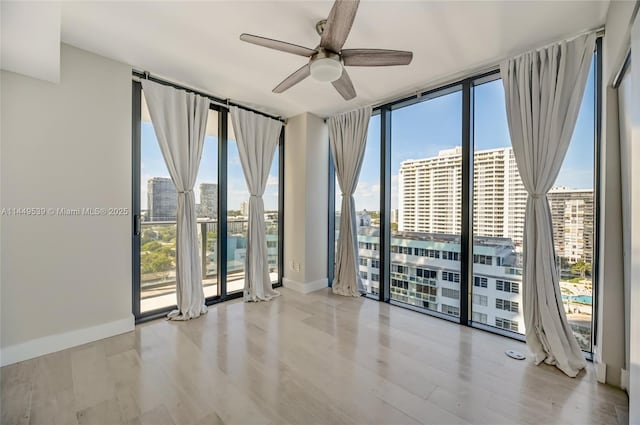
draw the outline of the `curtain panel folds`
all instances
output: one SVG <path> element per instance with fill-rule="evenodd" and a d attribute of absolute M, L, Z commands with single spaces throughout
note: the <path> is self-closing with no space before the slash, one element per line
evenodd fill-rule
<path fill-rule="evenodd" d="M 371 116 L 372 107 L 366 107 L 330 118 L 328 122 L 330 145 L 338 181 L 342 194 L 340 225 L 334 279 L 332 287 L 333 294 L 356 297 L 365 292 L 359 273 L 359 265 L 356 212 L 353 195 L 356 189 L 365 151 L 369 121 Z"/>
<path fill-rule="evenodd" d="M 248 302 L 267 301 L 279 295 L 272 287 L 269 271 L 264 214 L 264 208 L 263 195 L 265 191 L 272 162 L 282 129 L 282 122 L 236 107 L 231 107 L 230 112 L 237 143 L 240 160 L 250 194 L 248 205 L 249 206 L 247 251 L 245 261 L 245 275 L 244 300 Z"/>
<path fill-rule="evenodd" d="M 526 204 L 523 247 L 524 261 L 523 284 L 523 311 L 525 320 L 527 345 L 534 355 L 536 364 L 543 362 L 554 365 L 570 377 L 575 377 L 586 365 L 584 357 L 573 334 L 565 313 L 560 291 L 558 270 L 556 266 L 551 212 L 546 195 L 555 182 L 570 143 L 578 115 L 595 46 L 595 34 L 591 33 L 569 41 L 565 41 L 507 60 L 500 67 L 502 80 L 504 85 L 508 124 L 516 162 L 524 185 L 529 195 Z"/>
<path fill-rule="evenodd" d="M 158 142 L 170 175 L 177 191 L 176 280 L 177 310 L 171 311 L 167 317 L 172 320 L 189 320 L 207 312 L 202 284 L 201 262 L 198 243 L 195 204 L 195 199 L 193 191 L 202 154 L 209 107 L 209 102 L 207 98 L 146 80 L 141 80 L 142 87 Z"/>

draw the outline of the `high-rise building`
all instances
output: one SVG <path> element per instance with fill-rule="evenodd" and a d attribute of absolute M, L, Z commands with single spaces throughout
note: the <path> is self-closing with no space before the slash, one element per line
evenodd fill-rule
<path fill-rule="evenodd" d="M 399 209 L 397 208 L 391 210 L 391 218 L 390 216 L 391 223 L 398 223 L 399 215 Z"/>
<path fill-rule="evenodd" d="M 241 215 L 247 217 L 249 214 L 249 206 L 247 201 L 242 201 L 241 204 L 240 209 Z"/>
<path fill-rule="evenodd" d="M 218 185 L 211 183 L 200 183 L 200 216 L 215 219 L 217 218 Z"/>
<path fill-rule="evenodd" d="M 520 247 L 523 239 L 524 220 L 527 198 L 527 193 L 520 176 L 512 149 L 511 147 L 478 151 L 474 153 L 474 218 L 474 235 L 482 237 L 504 237 L 512 239 L 516 247 Z"/>
<path fill-rule="evenodd" d="M 371 216 L 367 211 L 366 209 L 361 212 L 357 214 L 358 226 L 371 226 L 372 224 L 372 220 Z"/>
<path fill-rule="evenodd" d="M 396 301 L 454 316 L 460 316 L 460 262 L 461 240 L 459 235 L 406 232 L 395 232 L 391 239 L 390 298 Z M 495 237 L 475 237 L 474 241 L 473 290 L 473 321 L 520 333 L 525 331 L 522 309 L 522 271 L 521 256 L 517 254 L 512 239 Z M 378 294 L 381 279 L 380 266 L 379 228 L 362 226 L 358 229 L 359 265 L 360 276 L 368 293 Z"/>
<path fill-rule="evenodd" d="M 461 192 L 462 150 L 461 147 L 440 151 L 437 157 L 405 161 L 400 165 L 399 180 L 399 231 L 450 234 L 459 234 L 461 222 Z M 521 245 L 522 239 L 527 193 L 520 178 L 512 148 L 500 148 L 474 152 L 474 232 L 478 236 L 511 238 L 516 245 Z"/>
<path fill-rule="evenodd" d="M 557 256 L 564 258 L 570 263 L 575 263 L 581 260 L 592 264 L 593 253 L 594 195 L 591 189 L 579 190 L 563 188 L 553 188 L 547 195 L 552 215 L 554 239 Z"/>
<path fill-rule="evenodd" d="M 399 215 L 398 230 L 429 233 L 456 234 L 460 233 L 461 214 L 461 180 L 462 164 L 461 157 L 462 151 L 460 147 L 441 151 L 437 157 L 414 160 L 408 160 L 401 163 L 399 174 Z"/>
<path fill-rule="evenodd" d="M 170 178 L 160 177 L 154 177 L 148 180 L 147 186 L 148 208 L 148 216 L 150 221 L 175 221 L 177 208 L 177 194 L 174 183 Z"/>

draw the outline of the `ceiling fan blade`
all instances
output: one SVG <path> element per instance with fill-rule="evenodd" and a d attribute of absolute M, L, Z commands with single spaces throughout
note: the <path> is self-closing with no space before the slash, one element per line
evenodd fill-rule
<path fill-rule="evenodd" d="M 334 87 L 341 95 L 345 100 L 350 100 L 356 97 L 356 92 L 352 82 L 346 70 L 347 69 L 343 69 L 341 77 L 337 80 L 331 83 Z"/>
<path fill-rule="evenodd" d="M 318 52 L 314 49 L 311 49 L 301 46 L 277 40 L 244 33 L 240 35 L 240 40 L 250 43 L 269 48 L 306 57 L 310 57 Z"/>
<path fill-rule="evenodd" d="M 359 0 L 336 0 L 327 19 L 321 38 L 320 46 L 331 51 L 338 53 L 342 48 L 347 38 L 352 27 L 359 4 Z"/>
<path fill-rule="evenodd" d="M 310 75 L 310 68 L 308 63 L 303 66 L 290 75 L 273 89 L 273 93 L 281 93 L 285 91 L 306 78 Z"/>
<path fill-rule="evenodd" d="M 341 52 L 341 56 L 345 66 L 384 66 L 407 65 L 412 62 L 413 53 L 409 51 L 404 51 L 380 49 L 346 49 Z"/>

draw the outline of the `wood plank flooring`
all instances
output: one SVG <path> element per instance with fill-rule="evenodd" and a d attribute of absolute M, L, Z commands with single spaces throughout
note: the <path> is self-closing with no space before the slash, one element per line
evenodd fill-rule
<path fill-rule="evenodd" d="M 1 368 L 1 423 L 8 425 L 46 424 L 96 425 L 317 424 L 623 424 L 628 402 L 625 392 L 597 383 L 593 365 L 573 380 L 550 366 L 534 366 L 530 360 L 516 361 L 502 354 L 508 347 L 526 351 L 523 343 L 371 300 L 340 297 L 325 290 L 304 296 L 283 288 L 281 297 L 269 303 L 243 304 L 240 300 L 213 306 L 205 317 L 187 322 L 154 321 L 137 327 L 136 331 Z"/>

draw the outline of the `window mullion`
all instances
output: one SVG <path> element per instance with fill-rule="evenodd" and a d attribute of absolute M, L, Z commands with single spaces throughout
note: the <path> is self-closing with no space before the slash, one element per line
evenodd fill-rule
<path fill-rule="evenodd" d="M 462 209 L 460 265 L 461 269 L 460 284 L 460 323 L 466 325 L 470 324 L 470 316 L 471 304 L 470 289 L 474 285 L 470 284 L 473 274 L 473 226 L 472 222 L 473 212 L 473 89 L 472 82 L 469 80 L 463 83 L 462 98 Z"/>

